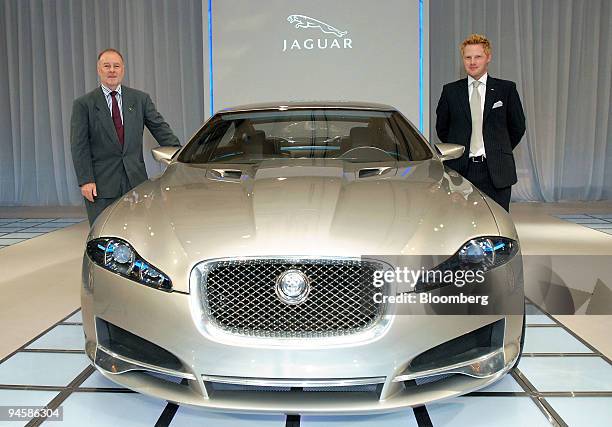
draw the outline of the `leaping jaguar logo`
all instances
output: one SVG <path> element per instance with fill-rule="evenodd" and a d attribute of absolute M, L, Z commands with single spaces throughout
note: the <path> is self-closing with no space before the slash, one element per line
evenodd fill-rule
<path fill-rule="evenodd" d="M 295 24 L 295 28 L 319 28 L 323 33 L 336 35 L 338 37 L 343 37 L 349 32 L 345 31 L 341 31 L 336 28 L 316 19 L 303 15 L 294 14 L 287 17 L 287 21 L 292 24 Z"/>

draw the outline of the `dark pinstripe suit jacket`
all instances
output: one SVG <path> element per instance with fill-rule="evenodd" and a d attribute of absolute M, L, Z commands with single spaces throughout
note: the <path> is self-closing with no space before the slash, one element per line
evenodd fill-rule
<path fill-rule="evenodd" d="M 512 151 L 520 141 L 525 132 L 525 117 L 519 96 L 514 82 L 494 78 L 488 75 L 487 82 L 483 120 L 483 135 L 488 169 L 493 185 L 497 188 L 502 188 L 510 186 L 517 182 L 516 168 Z M 464 176 L 467 172 L 471 132 L 472 133 L 470 103 L 469 105 L 467 78 L 444 85 L 436 111 L 436 129 L 438 137 L 442 142 L 463 145 L 466 149 L 462 157 L 445 163 Z M 498 107 L 493 109 L 494 104 L 501 105 Z"/>

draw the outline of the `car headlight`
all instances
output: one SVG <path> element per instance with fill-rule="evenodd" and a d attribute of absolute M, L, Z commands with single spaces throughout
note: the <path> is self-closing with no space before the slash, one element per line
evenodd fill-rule
<path fill-rule="evenodd" d="M 470 240 L 466 243 L 452 256 L 437 266 L 430 270 L 445 273 L 449 272 L 470 271 L 483 273 L 503 265 L 512 259 L 518 251 L 519 246 L 517 242 L 511 239 L 500 237 L 481 237 Z M 442 283 L 433 282 L 418 282 L 415 287 L 415 292 L 425 292 L 451 284 L 447 282 Z"/>
<path fill-rule="evenodd" d="M 121 276 L 145 285 L 161 290 L 168 291 L 172 291 L 172 284 L 170 278 L 139 256 L 130 244 L 118 238 L 99 238 L 88 241 L 86 251 L 91 260 L 98 265 Z"/>

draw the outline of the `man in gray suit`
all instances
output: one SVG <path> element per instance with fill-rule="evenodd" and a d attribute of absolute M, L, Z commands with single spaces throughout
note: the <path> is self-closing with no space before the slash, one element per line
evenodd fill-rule
<path fill-rule="evenodd" d="M 74 101 L 71 120 L 71 147 L 73 162 L 81 192 L 84 197 L 89 221 L 91 225 L 100 213 L 122 195 L 147 179 L 147 175 L 143 156 L 143 131 L 145 125 L 160 145 L 179 146 L 179 141 L 156 108 L 149 95 L 143 92 L 121 85 L 124 74 L 124 64 L 122 55 L 114 49 L 106 49 L 99 54 L 97 68 L 101 86 Z"/>

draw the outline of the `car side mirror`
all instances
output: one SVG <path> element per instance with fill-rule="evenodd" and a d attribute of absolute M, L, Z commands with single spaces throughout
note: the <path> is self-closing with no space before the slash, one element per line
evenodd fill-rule
<path fill-rule="evenodd" d="M 169 164 L 175 155 L 181 148 L 177 146 L 161 146 L 152 149 L 151 151 L 154 158 L 157 162 L 164 164 Z"/>
<path fill-rule="evenodd" d="M 460 158 L 463 154 L 465 150 L 465 147 L 461 145 L 448 143 L 438 143 L 440 144 L 434 144 L 440 155 L 440 160 L 443 161 L 451 160 Z"/>

